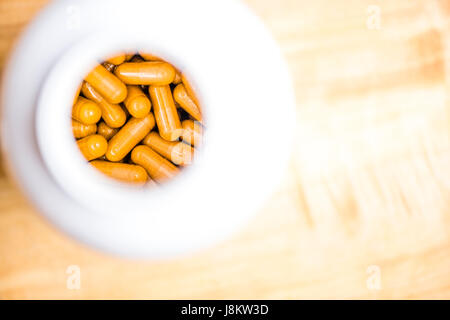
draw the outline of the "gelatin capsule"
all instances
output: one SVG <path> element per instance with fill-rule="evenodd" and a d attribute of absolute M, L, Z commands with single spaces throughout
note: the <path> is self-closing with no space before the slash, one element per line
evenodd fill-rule
<path fill-rule="evenodd" d="M 108 59 L 106 61 L 111 64 L 115 65 L 119 65 L 126 61 L 126 54 L 122 54 Z"/>
<path fill-rule="evenodd" d="M 89 163 L 97 169 L 106 175 L 112 178 L 125 182 L 133 183 L 138 184 L 145 184 L 148 179 L 148 175 L 146 171 L 143 167 L 136 165 L 121 163 L 115 163 L 106 161 L 102 161 L 97 160 Z"/>
<path fill-rule="evenodd" d="M 183 132 L 181 137 L 183 141 L 191 145 L 196 147 L 200 147 L 202 143 L 202 127 L 199 123 L 192 120 L 185 120 L 182 122 L 182 126 Z"/>
<path fill-rule="evenodd" d="M 202 115 L 200 109 L 188 94 L 183 84 L 180 84 L 174 89 L 173 94 L 174 98 L 177 103 L 190 115 L 196 120 L 198 121 L 202 121 Z"/>
<path fill-rule="evenodd" d="M 142 143 L 150 147 L 155 151 L 164 157 L 172 162 L 177 165 L 185 166 L 191 164 L 193 159 L 194 154 L 194 150 L 191 146 L 186 144 L 182 142 L 168 141 L 164 140 L 157 132 L 152 132 L 148 135 L 147 135 Z"/>
<path fill-rule="evenodd" d="M 139 142 L 143 140 L 148 133 L 152 130 L 155 124 L 154 116 L 150 113 L 146 117 L 139 119 L 133 118 L 127 122 L 125 126 L 121 128 L 117 134 L 109 141 L 108 149 L 106 153 L 106 158 L 111 161 L 117 162 L 123 159 Z"/>
<path fill-rule="evenodd" d="M 85 81 L 82 86 L 82 93 L 87 97 L 97 103 L 101 110 L 102 117 L 106 124 L 112 128 L 117 128 L 123 126 L 127 118 L 125 113 L 121 106 L 117 104 L 111 104 L 100 94 L 95 89 L 91 84 Z"/>
<path fill-rule="evenodd" d="M 97 134 L 102 135 L 106 140 L 110 140 L 119 130 L 119 129 L 110 127 L 104 122 L 100 122 L 97 127 Z"/>
<path fill-rule="evenodd" d="M 159 132 L 162 138 L 169 141 L 175 141 L 181 136 L 182 132 L 181 124 L 173 98 L 172 93 L 169 86 L 149 86 L 149 93 L 154 110 L 155 117 Z"/>
<path fill-rule="evenodd" d="M 128 111 L 133 117 L 138 118 L 142 118 L 146 116 L 150 112 L 151 108 L 151 102 L 139 86 L 127 86 L 128 93 L 127 97 L 124 102 L 125 105 Z"/>
<path fill-rule="evenodd" d="M 94 102 L 83 97 L 78 97 L 76 102 L 72 109 L 72 117 L 73 119 L 86 125 L 96 124 L 100 119 L 102 114 L 100 107 Z"/>
<path fill-rule="evenodd" d="M 87 75 L 85 79 L 95 90 L 111 104 L 116 104 L 120 103 L 124 101 L 127 95 L 127 90 L 125 84 L 118 78 L 113 74 L 106 69 L 103 65 L 99 65 Z"/>
<path fill-rule="evenodd" d="M 195 91 L 194 89 L 188 80 L 185 74 L 183 73 L 181 76 L 183 85 L 184 85 L 186 91 L 189 96 L 197 106 L 201 106 L 200 105 L 199 101 L 195 93 Z"/>
<path fill-rule="evenodd" d="M 86 125 L 82 123 L 75 120 L 72 120 L 72 130 L 75 138 L 78 139 L 83 138 L 89 135 L 95 134 L 97 131 L 97 126 L 96 124 Z"/>
<path fill-rule="evenodd" d="M 115 69 L 115 75 L 126 84 L 131 85 L 152 85 L 159 86 L 171 84 L 175 77 L 175 69 L 169 63 L 158 61 L 154 61 L 150 62 L 127 62 L 122 64 Z"/>
<path fill-rule="evenodd" d="M 141 166 L 145 168 L 152 179 L 158 182 L 163 182 L 168 179 L 172 178 L 179 173 L 179 169 L 174 165 L 147 146 L 141 145 L 133 149 L 131 156 L 132 161 L 136 164 Z"/>
<path fill-rule="evenodd" d="M 103 136 L 95 134 L 96 135 L 91 135 L 81 139 L 77 141 L 78 146 L 81 152 L 88 161 L 94 160 L 103 156 L 107 150 L 108 144 L 106 140 Z"/>
<path fill-rule="evenodd" d="M 133 53 L 127 53 L 125 59 L 125 61 L 129 61 L 136 55 Z"/>

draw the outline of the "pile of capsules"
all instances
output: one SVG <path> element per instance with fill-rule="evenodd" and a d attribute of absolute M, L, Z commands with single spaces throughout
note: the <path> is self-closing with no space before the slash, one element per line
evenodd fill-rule
<path fill-rule="evenodd" d="M 142 185 L 160 183 L 167 181 L 177 175 L 181 169 L 192 163 L 195 148 L 200 147 L 202 139 L 202 114 L 198 100 L 185 75 L 169 63 L 149 54 L 140 53 L 118 55 L 98 65 L 85 77 L 76 94 L 72 111 L 72 130 L 78 146 L 81 152 L 90 164 L 104 174 L 119 181 Z"/>

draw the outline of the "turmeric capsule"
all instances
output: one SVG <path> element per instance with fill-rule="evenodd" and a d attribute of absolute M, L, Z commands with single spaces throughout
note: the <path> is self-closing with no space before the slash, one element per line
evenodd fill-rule
<path fill-rule="evenodd" d="M 119 130 L 119 129 L 110 127 L 104 122 L 100 122 L 97 127 L 97 134 L 102 135 L 106 140 L 110 140 Z"/>
<path fill-rule="evenodd" d="M 123 126 L 126 121 L 126 115 L 124 111 L 120 106 L 116 104 L 112 104 L 105 100 L 102 95 L 99 94 L 91 84 L 85 81 L 82 86 L 82 93 L 87 97 L 97 103 L 101 110 L 102 117 L 105 122 L 109 126 L 113 128 L 117 128 Z"/>
<path fill-rule="evenodd" d="M 175 77 L 175 70 L 173 66 L 168 63 L 160 61 L 153 61 L 151 62 L 127 62 L 122 64 L 115 69 L 115 75 L 126 84 L 131 85 L 156 85 L 160 86 L 172 83 Z"/>
<path fill-rule="evenodd" d="M 174 141 L 178 139 L 182 134 L 182 130 L 180 121 L 175 104 L 173 100 L 172 93 L 169 86 L 149 86 L 149 94 L 153 105 L 156 121 L 161 137 L 166 140 L 170 141 Z"/>
<path fill-rule="evenodd" d="M 106 158 L 111 161 L 117 162 L 123 159 L 140 141 L 144 139 L 147 134 L 152 130 L 155 124 L 154 116 L 150 113 L 145 117 L 140 119 L 134 118 L 128 121 L 126 125 L 120 129 L 120 131 L 110 140 L 106 154 Z"/>
<path fill-rule="evenodd" d="M 132 116 L 136 118 L 142 118 L 146 116 L 150 112 L 151 108 L 151 103 L 150 101 L 139 86 L 127 86 L 128 93 L 127 97 L 124 102 L 127 109 Z"/>
<path fill-rule="evenodd" d="M 110 103 L 115 104 L 122 103 L 120 102 L 124 101 L 127 95 L 127 90 L 125 84 L 113 74 L 106 69 L 103 65 L 99 65 L 86 76 L 85 80 L 103 97 Z"/>
<path fill-rule="evenodd" d="M 102 161 L 97 160 L 89 163 L 97 169 L 106 175 L 112 178 L 125 182 L 133 183 L 138 184 L 145 184 L 148 179 L 148 175 L 146 171 L 143 167 L 136 165 L 121 163 L 114 163 L 106 161 Z"/>
<path fill-rule="evenodd" d="M 195 119 L 198 121 L 202 121 L 202 115 L 200 110 L 198 106 L 191 98 L 188 94 L 183 84 L 180 84 L 174 89 L 173 94 L 174 98 L 177 103 L 188 113 Z"/>
<path fill-rule="evenodd" d="M 197 106 L 200 106 L 199 101 L 195 93 L 194 89 L 191 85 L 184 73 L 181 76 L 182 82 L 185 88 L 187 93 L 189 96 Z"/>
<path fill-rule="evenodd" d="M 119 65 L 126 61 L 126 54 L 122 54 L 108 59 L 106 61 L 111 64 L 115 65 Z"/>
<path fill-rule="evenodd" d="M 100 107 L 96 103 L 92 101 L 82 97 L 78 97 L 76 102 L 72 109 L 72 117 L 73 119 L 86 125 L 96 124 L 100 119 L 102 113 Z"/>
<path fill-rule="evenodd" d="M 172 162 L 177 165 L 185 166 L 191 164 L 193 159 L 194 154 L 194 150 L 191 146 L 184 143 L 183 142 L 167 141 L 161 138 L 159 134 L 155 132 L 152 132 L 148 135 L 147 135 L 142 143 L 150 147 L 155 151 L 164 157 Z"/>
<path fill-rule="evenodd" d="M 179 169 L 174 165 L 147 146 L 141 145 L 133 149 L 131 156 L 132 161 L 137 164 L 145 168 L 152 179 L 158 182 L 162 182 L 175 176 L 179 173 Z"/>
<path fill-rule="evenodd" d="M 108 143 L 104 137 L 96 134 L 97 135 L 91 135 L 77 141 L 78 146 L 81 152 L 88 161 L 93 160 L 99 158 L 103 156 L 107 150 Z"/>
<path fill-rule="evenodd" d="M 95 134 L 97 130 L 97 126 L 96 124 L 86 125 L 82 123 L 75 120 L 72 120 L 72 129 L 74 136 L 76 139 L 83 138 L 89 135 Z"/>
<path fill-rule="evenodd" d="M 183 132 L 181 137 L 183 141 L 191 145 L 196 147 L 200 147 L 202 143 L 202 126 L 198 123 L 192 120 L 185 120 L 182 122 L 182 126 Z"/>

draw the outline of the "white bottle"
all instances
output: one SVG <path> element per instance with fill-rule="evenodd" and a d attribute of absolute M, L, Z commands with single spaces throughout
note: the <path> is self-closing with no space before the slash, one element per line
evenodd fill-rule
<path fill-rule="evenodd" d="M 277 46 L 259 19 L 239 1 L 184 0 L 59 0 L 49 4 L 29 26 L 17 44 L 4 73 L 2 92 L 2 146 L 9 170 L 25 194 L 45 217 L 71 236 L 100 250 L 132 258 L 164 258 L 208 247 L 229 236 L 248 221 L 276 187 L 289 159 L 295 121 L 294 97 L 287 69 Z M 71 132 L 70 115 L 73 99 L 78 85 L 87 72 L 101 60 L 118 52 L 140 50 L 161 56 L 190 75 L 201 99 L 207 124 L 203 146 L 192 166 L 172 181 L 156 189 L 137 189 L 114 182 L 100 174 L 85 162 L 77 148 Z"/>

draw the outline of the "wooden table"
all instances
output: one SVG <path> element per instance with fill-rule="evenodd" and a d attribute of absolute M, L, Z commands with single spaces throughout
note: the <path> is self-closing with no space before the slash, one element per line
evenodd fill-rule
<path fill-rule="evenodd" d="M 282 185 L 248 226 L 226 242 L 207 251 L 170 261 L 158 262 L 134 262 L 103 255 L 71 240 L 43 220 L 1 170 L 0 185 L 0 298 L 355 298 L 450 298 L 450 109 L 448 100 L 450 68 L 450 5 L 444 1 L 386 0 L 315 0 L 245 0 L 260 15 L 277 39 L 290 66 L 296 90 L 298 113 L 295 152 Z M 0 64 L 2 68 L 15 38 L 47 0 L 0 0 Z M 72 265 L 80 266 L 82 287 L 78 290 L 67 289 L 68 269 Z"/>

